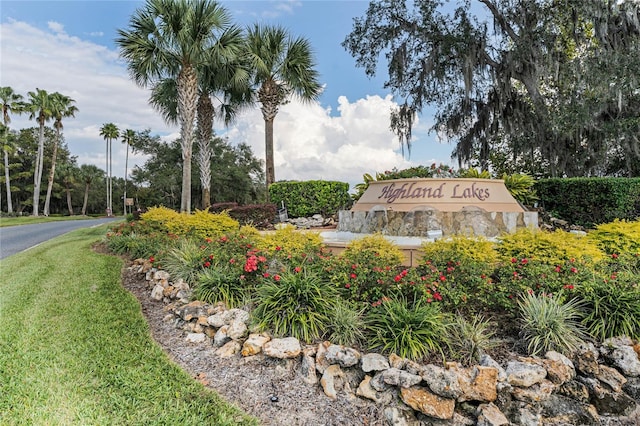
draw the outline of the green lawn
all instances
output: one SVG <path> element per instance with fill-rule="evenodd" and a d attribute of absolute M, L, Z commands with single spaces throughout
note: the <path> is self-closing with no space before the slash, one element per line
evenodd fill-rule
<path fill-rule="evenodd" d="M 219 425 L 258 424 L 238 409 L 222 401 L 218 395 L 202 386 L 169 360 L 158 345 L 153 341 L 136 299 L 121 286 L 119 273 L 124 263 L 118 258 L 94 253 L 89 246 L 104 234 L 106 227 L 75 231 L 32 249 L 0 261 L 0 425 Z"/>
<path fill-rule="evenodd" d="M 77 216 L 41 216 L 35 217 L 31 216 L 11 217 L 0 217 L 0 227 L 6 227 L 20 225 L 49 222 L 71 220 L 96 219 L 96 217 L 92 216 L 85 216 L 79 215 Z"/>

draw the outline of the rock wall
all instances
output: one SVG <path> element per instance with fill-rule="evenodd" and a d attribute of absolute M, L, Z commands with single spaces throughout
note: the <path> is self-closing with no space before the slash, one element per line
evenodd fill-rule
<path fill-rule="evenodd" d="M 490 238 L 496 237 L 505 232 L 512 233 L 521 228 L 538 226 L 537 212 L 489 212 L 479 207 L 469 206 L 455 212 L 442 211 L 428 207 L 420 207 L 407 212 L 381 208 L 368 211 L 338 211 L 338 230 L 359 233 L 373 233 L 380 232 L 385 235 L 402 236 L 415 236 L 426 237 L 429 231 L 441 230 L 444 237 L 456 234 L 483 236 Z"/>
<path fill-rule="evenodd" d="M 384 406 L 388 425 L 475 425 L 488 426 L 511 425 L 640 425 L 640 344 L 625 337 L 610 339 L 597 346 L 590 343 L 584 345 L 570 358 L 556 352 L 547 352 L 544 357 L 515 357 L 502 365 L 485 354 L 478 364 L 467 368 L 456 362 L 447 362 L 442 365 L 422 364 L 393 355 L 387 356 L 376 353 L 361 353 L 355 349 L 326 342 L 306 346 L 293 337 L 275 338 L 265 333 L 251 333 L 248 327 L 249 313 L 240 309 L 226 309 L 220 305 L 212 306 L 200 301 L 189 301 L 190 291 L 185 282 L 172 283 L 167 272 L 155 270 L 148 261 L 138 260 L 131 268 L 146 275 L 151 297 L 164 302 L 177 329 L 185 335 L 185 342 L 208 342 L 217 348 L 216 355 L 220 357 L 249 357 L 259 355 L 281 359 L 295 359 L 299 361 L 299 373 L 310 386 L 320 386 L 327 398 L 365 398 Z"/>

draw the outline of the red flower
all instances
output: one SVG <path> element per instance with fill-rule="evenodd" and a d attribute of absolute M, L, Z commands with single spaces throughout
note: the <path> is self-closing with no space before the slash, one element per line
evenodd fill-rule
<path fill-rule="evenodd" d="M 279 281 L 280 281 L 281 277 L 277 274 L 275 275 L 274 276 L 274 280 Z"/>
<path fill-rule="evenodd" d="M 229 262 L 232 264 L 233 264 L 237 261 L 236 260 L 232 258 Z"/>
<path fill-rule="evenodd" d="M 572 285 L 564 285 L 564 288 L 570 290 L 574 289 L 574 286 Z"/>
<path fill-rule="evenodd" d="M 523 258 L 521 261 L 522 264 L 524 265 L 528 263 L 528 259 L 527 258 Z"/>
<path fill-rule="evenodd" d="M 440 293 L 438 292 L 434 292 L 433 295 L 434 299 L 438 301 L 441 301 L 442 299 L 442 297 Z"/>
<path fill-rule="evenodd" d="M 559 272 L 557 273 L 561 272 L 561 268 L 560 266 L 556 266 L 555 271 L 555 272 Z"/>
<path fill-rule="evenodd" d="M 401 281 L 402 280 L 402 276 L 401 275 L 397 275 L 396 277 L 395 275 L 394 281 L 397 282 Z"/>
<path fill-rule="evenodd" d="M 294 268 L 294 271 L 297 273 L 301 272 L 301 267 L 298 266 Z"/>
<path fill-rule="evenodd" d="M 357 277 L 358 276 L 354 273 L 351 273 L 350 276 L 351 279 L 356 279 Z"/>
<path fill-rule="evenodd" d="M 440 275 L 439 279 L 441 280 L 439 281 L 444 281 L 442 282 L 446 281 L 446 277 L 444 275 Z"/>
<path fill-rule="evenodd" d="M 150 256 L 149 260 L 152 264 L 155 260 L 154 256 Z"/>
<path fill-rule="evenodd" d="M 358 265 L 357 264 L 353 264 L 352 263 L 351 268 L 355 270 L 356 269 Z"/>
<path fill-rule="evenodd" d="M 275 249 L 277 251 L 279 251 L 283 249 L 279 246 L 276 246 Z"/>
<path fill-rule="evenodd" d="M 616 259 L 620 256 L 616 253 L 614 253 L 610 256 L 614 259 Z"/>
<path fill-rule="evenodd" d="M 516 263 L 517 261 L 517 260 L 514 256 L 511 260 L 511 263 Z"/>
<path fill-rule="evenodd" d="M 577 273 L 578 272 L 577 268 L 573 267 L 569 270 L 573 273 Z"/>
<path fill-rule="evenodd" d="M 208 261 L 207 260 L 204 264 L 204 267 L 208 267 L 207 268 L 211 266 L 211 263 Z"/>
<path fill-rule="evenodd" d="M 271 275 L 267 272 L 265 272 L 263 275 L 264 278 L 267 278 Z"/>
<path fill-rule="evenodd" d="M 351 286 L 348 282 L 346 285 L 345 283 L 345 288 L 349 289 Z"/>

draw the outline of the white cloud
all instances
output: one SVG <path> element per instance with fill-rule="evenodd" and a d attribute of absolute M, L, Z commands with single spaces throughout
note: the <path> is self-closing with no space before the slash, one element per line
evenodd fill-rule
<path fill-rule="evenodd" d="M 93 164 L 104 169 L 105 161 L 105 143 L 98 130 L 104 123 L 112 122 L 122 129 L 143 130 L 149 128 L 153 134 L 159 134 L 168 140 L 178 137 L 177 129 L 168 127 L 147 103 L 149 91 L 138 88 L 128 77 L 125 65 L 118 57 L 117 51 L 95 43 L 65 34 L 63 25 L 51 22 L 47 32 L 20 21 L 8 21 L 0 25 L 2 86 L 9 86 L 24 96 L 38 88 L 52 92 L 57 91 L 73 98 L 79 110 L 75 117 L 63 121 L 65 138 L 72 154 L 77 156 L 79 164 Z M 276 179 L 321 179 L 346 181 L 353 185 L 361 181 L 362 174 L 411 165 L 399 152 L 398 140 L 389 130 L 389 110 L 394 104 L 391 97 L 368 96 L 351 102 L 343 96 L 338 99 L 337 114 L 317 103 L 305 104 L 295 101 L 282 107 L 275 120 L 274 130 Z M 258 158 L 264 159 L 264 122 L 260 111 L 257 107 L 245 112 L 231 129 L 218 129 L 217 133 L 226 135 L 234 143 L 245 142 L 249 144 Z M 126 147 L 118 142 L 113 144 L 114 154 L 114 175 L 123 176 Z M 25 116 L 16 116 L 12 122 L 12 128 L 25 128 L 37 125 Z M 138 155 L 130 157 L 130 168 L 143 162 L 143 158 Z"/>

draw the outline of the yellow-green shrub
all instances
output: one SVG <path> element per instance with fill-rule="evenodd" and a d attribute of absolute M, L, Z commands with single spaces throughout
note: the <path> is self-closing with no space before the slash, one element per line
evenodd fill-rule
<path fill-rule="evenodd" d="M 168 231 L 167 224 L 170 222 L 178 219 L 180 215 L 179 213 L 171 209 L 162 206 L 149 208 L 147 212 L 141 214 L 141 218 L 144 222 L 150 226 L 155 229 L 164 231 Z"/>
<path fill-rule="evenodd" d="M 259 240 L 258 247 L 267 257 L 289 258 L 295 261 L 317 253 L 321 251 L 323 244 L 322 238 L 318 232 L 308 231 L 298 231 L 295 226 L 288 225 L 278 229 L 274 232 L 263 234 Z"/>
<path fill-rule="evenodd" d="M 640 253 L 640 220 L 635 221 L 617 220 L 617 219 L 612 222 L 598 225 L 595 230 L 588 233 L 587 237 L 607 254 L 621 254 L 625 253 L 632 254 Z"/>
<path fill-rule="evenodd" d="M 358 258 L 367 253 L 374 255 L 376 258 L 376 263 L 381 265 L 394 266 L 401 265 L 404 259 L 402 251 L 392 242 L 388 240 L 380 233 L 376 233 L 351 241 L 341 254 L 341 257 L 350 259 L 356 263 Z"/>
<path fill-rule="evenodd" d="M 486 264 L 490 267 L 496 263 L 498 259 L 498 255 L 494 248 L 494 243 L 482 237 L 474 238 L 457 235 L 447 239 L 440 239 L 434 242 L 426 242 L 421 245 L 421 251 L 424 260 L 430 260 L 436 263 L 445 265 L 450 261 L 466 261 L 468 260 Z"/>
<path fill-rule="evenodd" d="M 589 263 L 603 260 L 605 256 L 593 241 L 583 236 L 559 230 L 554 232 L 540 231 L 533 231 L 529 229 L 521 229 L 512 234 L 506 234 L 500 237 L 500 243 L 495 246 L 502 260 L 508 262 L 511 258 L 522 259 L 534 259 L 541 263 L 552 265 L 561 265 L 571 259 Z"/>
<path fill-rule="evenodd" d="M 196 210 L 193 214 L 181 213 L 173 220 L 166 224 L 168 231 L 179 236 L 187 236 L 201 238 L 217 238 L 227 233 L 237 230 L 239 227 L 239 223 L 228 215 L 228 213 L 224 212 L 216 214 L 212 214 L 205 211 Z"/>

